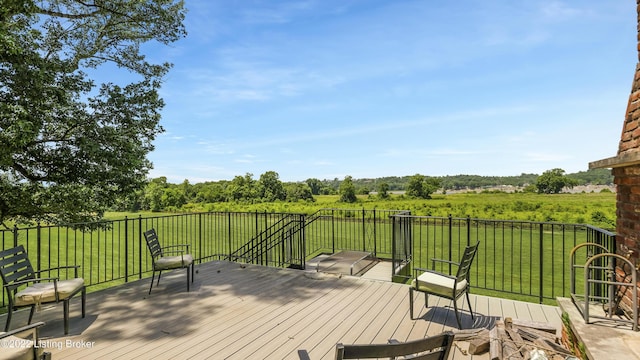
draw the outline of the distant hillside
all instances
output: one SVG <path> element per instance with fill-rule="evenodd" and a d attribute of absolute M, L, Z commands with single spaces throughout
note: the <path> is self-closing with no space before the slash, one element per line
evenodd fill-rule
<path fill-rule="evenodd" d="M 491 176 L 469 175 L 458 175 L 439 177 L 435 177 L 442 180 L 443 190 L 457 190 L 472 189 L 493 188 L 503 186 L 511 186 L 520 188 L 530 184 L 535 184 L 539 174 L 523 174 L 516 176 Z M 389 187 L 389 191 L 404 191 L 411 175 L 399 177 L 395 176 L 370 179 L 352 179 L 354 186 L 362 192 L 365 190 L 376 191 L 380 183 L 386 183 Z M 579 185 L 613 185 L 613 176 L 610 169 L 595 169 L 566 175 L 579 181 Z M 342 180 L 337 178 L 332 180 L 323 180 L 321 181 L 324 186 L 337 190 Z"/>

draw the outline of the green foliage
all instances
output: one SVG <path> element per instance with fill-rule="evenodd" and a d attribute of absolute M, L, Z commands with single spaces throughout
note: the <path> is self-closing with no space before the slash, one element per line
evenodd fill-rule
<path fill-rule="evenodd" d="M 389 192 L 389 185 L 385 182 L 379 183 L 377 191 L 379 199 L 380 199 L 384 200 L 389 198 L 390 197 Z"/>
<path fill-rule="evenodd" d="M 572 178 L 577 180 L 579 184 L 605 185 L 611 185 L 613 182 L 613 177 L 611 169 L 591 169 L 587 171 L 583 171 L 575 173 L 568 175 Z"/>
<path fill-rule="evenodd" d="M 229 201 L 233 201 L 249 203 L 257 201 L 258 197 L 258 190 L 256 182 L 253 178 L 253 174 L 247 172 L 244 177 L 240 176 L 236 176 L 230 183 L 226 189 L 227 198 Z"/>
<path fill-rule="evenodd" d="M 248 205 L 252 210 L 282 212 L 291 211 L 309 213 L 320 207 L 330 207 L 341 206 L 350 202 L 340 203 L 340 196 L 328 185 L 317 179 L 309 179 L 304 182 L 281 183 L 277 173 L 271 171 L 262 175 L 259 181 L 254 180 L 252 174 L 239 175 L 231 181 L 222 181 L 191 184 L 187 181 L 178 185 L 167 183 L 167 179 L 163 177 L 151 180 L 144 192 L 140 192 L 134 197 L 124 199 L 115 203 L 112 210 L 144 210 L 161 211 L 169 209 L 183 211 L 243 211 Z M 579 202 L 585 198 L 577 198 L 571 194 L 555 194 L 560 197 L 554 206 L 546 203 L 550 200 L 542 194 L 536 194 L 535 185 L 531 185 L 517 196 L 513 193 L 486 189 L 459 193 L 443 194 L 431 193 L 429 201 L 424 201 L 423 197 L 409 197 L 401 193 L 391 193 L 389 185 L 385 182 L 369 182 L 362 187 L 355 186 L 355 180 L 349 177 L 344 187 L 350 191 L 354 187 L 355 198 L 349 194 L 349 199 L 369 208 L 394 209 L 405 209 L 419 215 L 447 216 L 448 214 L 486 218 L 509 219 L 540 221 L 557 221 L 583 223 L 592 221 L 591 211 L 601 210 L 605 213 L 607 220 L 596 219 L 601 227 L 610 228 L 615 218 L 615 204 L 613 200 L 604 205 L 605 211 L 600 207 L 589 210 Z M 173 192 L 176 187 L 186 199 L 186 204 L 177 209 L 175 200 L 171 205 L 166 202 L 176 198 L 177 194 L 163 196 L 164 191 Z M 423 189 L 439 179 L 419 175 Z M 367 195 L 366 189 L 376 183 L 377 195 Z M 285 193 L 284 199 L 264 195 L 279 193 L 281 185 Z M 604 192 L 602 198 L 615 199 L 615 195 L 610 192 Z M 309 206 L 298 204 L 292 204 L 300 201 L 310 202 Z M 276 189 L 266 193 L 265 187 Z M 335 179 L 336 184 L 342 184 L 343 181 Z M 314 195 L 312 186 L 320 195 Z M 572 204 L 576 198 L 577 204 Z"/>
<path fill-rule="evenodd" d="M 279 174 L 273 171 L 268 171 L 260 176 L 259 185 L 259 198 L 263 201 L 270 202 L 272 201 L 285 200 L 287 196 L 284 187 L 282 183 L 279 179 Z"/>
<path fill-rule="evenodd" d="M 480 189 L 499 186 L 509 186 L 526 188 L 534 185 L 533 192 L 537 191 L 534 186 L 539 175 L 524 173 L 516 176 L 491 176 L 469 175 L 451 175 L 439 177 L 434 177 L 441 181 L 441 188 L 446 191 L 453 190 Z M 402 191 L 407 189 L 407 184 L 412 176 L 391 176 L 391 177 L 352 179 L 355 188 L 366 187 L 377 190 L 378 184 L 385 182 L 389 185 L 389 191 Z M 570 174 L 566 175 L 578 181 L 578 184 L 609 185 L 613 184 L 613 177 L 610 170 L 606 169 L 594 169 Z M 331 180 L 319 180 L 323 186 L 337 190 L 339 186 L 339 179 Z M 314 195 L 323 194 L 323 193 L 314 193 Z"/>
<path fill-rule="evenodd" d="M 293 202 L 301 201 L 301 200 L 305 201 L 314 202 L 315 200 L 312 193 L 310 187 L 305 183 L 291 183 L 285 185 L 286 197 L 286 201 Z"/>
<path fill-rule="evenodd" d="M 442 195 L 435 193 L 429 201 L 422 199 L 390 194 L 389 198 L 384 200 L 374 196 L 356 196 L 358 206 L 365 209 L 408 210 L 414 215 L 445 217 L 449 215 L 456 217 L 468 217 L 486 219 L 534 221 L 556 221 L 567 223 L 589 224 L 610 230 L 615 230 L 616 206 L 616 195 L 612 193 L 565 193 L 552 195 L 532 193 L 503 193 L 462 193 Z M 314 197 L 314 201 L 260 202 L 245 203 L 239 202 L 191 203 L 184 206 L 180 211 L 234 211 L 287 212 L 311 214 L 323 208 L 353 209 L 353 203 L 340 202 L 340 195 L 320 195 Z"/>
<path fill-rule="evenodd" d="M 355 186 L 353 185 L 351 176 L 346 176 L 344 180 L 341 182 L 339 191 L 340 195 L 340 202 L 349 203 L 353 203 L 357 201 Z"/>
<path fill-rule="evenodd" d="M 312 195 L 319 195 L 321 194 L 321 190 L 323 186 L 321 181 L 319 179 L 311 178 L 306 180 L 306 184 L 308 185 L 311 190 Z"/>
<path fill-rule="evenodd" d="M 556 194 L 561 192 L 564 187 L 572 188 L 574 186 L 578 185 L 578 181 L 565 175 L 565 171 L 562 169 L 556 168 L 551 170 L 546 171 L 540 176 L 538 178 L 536 182 L 537 191 L 540 193 L 549 194 Z"/>
<path fill-rule="evenodd" d="M 0 158 L 0 222 L 13 221 L 77 222 L 98 220 L 108 206 L 118 203 L 143 186 L 151 165 L 145 156 L 153 149 L 152 141 L 162 130 L 159 124 L 160 111 L 164 104 L 158 93 L 162 79 L 171 67 L 169 63 L 155 64 L 147 62 L 139 49 L 142 44 L 154 40 L 168 45 L 185 35 L 183 24 L 185 10 L 181 1 L 155 0 L 142 2 L 123 0 L 95 3 L 56 0 L 43 2 L 23 1 L 7 1 L 0 6 Z M 86 73 L 106 63 L 111 63 L 135 75 L 132 83 L 119 85 L 111 83 L 96 84 Z"/>
<path fill-rule="evenodd" d="M 410 178 L 407 185 L 406 194 L 411 197 L 427 199 L 430 199 L 432 194 L 438 190 L 441 186 L 441 180 L 436 178 L 429 178 L 419 174 L 416 174 Z"/>

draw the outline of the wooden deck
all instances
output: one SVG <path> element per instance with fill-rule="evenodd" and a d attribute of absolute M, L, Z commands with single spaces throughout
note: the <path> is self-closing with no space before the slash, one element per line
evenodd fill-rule
<path fill-rule="evenodd" d="M 287 269 L 278 269 L 224 262 L 212 262 L 197 266 L 195 280 L 190 293 L 186 291 L 186 274 L 182 271 L 164 274 L 160 285 L 148 296 L 149 278 L 117 287 L 88 294 L 86 319 L 80 317 L 79 300 L 72 303 L 69 336 L 63 337 L 62 306 L 44 309 L 35 315 L 34 320 L 48 322 L 41 332 L 43 344 L 58 359 L 333 359 L 335 343 L 384 343 L 391 339 L 405 342 L 457 328 L 451 302 L 431 296 L 429 308 L 422 308 L 424 296 L 416 297 L 416 307 L 421 309 L 420 318 L 412 321 L 409 317 L 408 286 L 384 281 Z M 506 317 L 549 323 L 560 327 L 560 309 L 556 307 L 472 295 L 472 305 L 477 316 L 472 322 L 465 302 L 463 320 L 466 328 L 490 327 L 495 319 Z M 451 359 L 472 359 L 462 354 L 469 344 L 457 342 L 459 348 L 452 349 Z M 15 317 L 11 328 L 26 324 L 26 311 Z M 474 359 L 489 359 L 488 353 Z"/>

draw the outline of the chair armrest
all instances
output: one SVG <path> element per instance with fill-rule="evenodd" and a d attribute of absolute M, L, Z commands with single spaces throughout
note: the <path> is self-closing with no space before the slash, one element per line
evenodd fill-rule
<path fill-rule="evenodd" d="M 45 323 L 43 322 L 37 322 L 21 327 L 15 329 L 4 333 L 0 333 L 0 339 L 8 337 L 14 335 L 16 335 L 27 332 L 33 333 L 34 339 L 35 341 L 35 334 L 36 328 L 38 328 L 45 325 Z"/>
<path fill-rule="evenodd" d="M 451 278 L 456 278 L 448 274 L 446 274 L 430 269 L 416 267 L 416 268 L 412 269 L 414 270 L 414 278 L 417 278 L 418 276 L 418 272 L 422 272 L 423 273 L 427 272 L 437 274 Z"/>
<path fill-rule="evenodd" d="M 182 247 L 186 247 L 186 251 L 189 252 L 190 245 L 188 244 L 177 244 L 175 245 L 171 245 L 163 247 L 162 246 L 163 253 L 165 249 L 177 248 Z M 183 249 L 182 251 L 184 251 Z"/>
<path fill-rule="evenodd" d="M 163 249 L 162 255 L 164 256 L 168 254 L 179 254 L 183 255 L 187 252 L 183 250 L 165 251 Z"/>
<path fill-rule="evenodd" d="M 61 266 L 45 269 L 40 270 L 38 271 L 34 271 L 34 273 L 39 274 L 45 272 L 49 272 L 57 270 L 68 269 L 74 269 L 74 275 L 77 279 L 78 275 L 78 269 L 81 267 L 78 265 L 68 265 L 66 266 Z"/>
<path fill-rule="evenodd" d="M 435 265 L 436 262 L 445 263 L 454 265 L 458 266 L 461 265 L 457 262 L 452 261 L 448 260 L 432 258 L 431 257 L 432 265 Z"/>
<path fill-rule="evenodd" d="M 432 264 L 432 270 L 435 270 L 436 264 L 437 263 L 443 263 L 456 266 L 460 266 L 460 263 L 448 260 L 441 259 L 431 258 Z"/>
<path fill-rule="evenodd" d="M 417 280 L 418 276 L 417 274 L 418 272 L 427 273 L 425 272 L 436 274 L 452 279 L 456 280 L 456 277 L 452 275 L 444 273 L 429 269 L 421 268 L 414 268 L 414 278 L 416 278 Z"/>

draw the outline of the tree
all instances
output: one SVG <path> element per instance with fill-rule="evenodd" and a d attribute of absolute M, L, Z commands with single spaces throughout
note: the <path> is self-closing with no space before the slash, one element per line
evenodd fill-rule
<path fill-rule="evenodd" d="M 187 199 L 184 192 L 179 187 L 175 186 L 171 186 L 167 188 L 165 188 L 161 198 L 162 204 L 163 209 L 169 208 L 178 209 L 187 203 Z"/>
<path fill-rule="evenodd" d="M 209 183 L 197 184 L 195 186 L 195 202 L 205 203 L 224 202 L 225 200 L 223 184 L 212 182 L 207 182 Z"/>
<path fill-rule="evenodd" d="M 311 202 L 315 201 L 311 189 L 307 183 L 290 183 L 285 186 L 286 196 L 286 200 L 292 202 L 296 202 L 300 200 L 310 201 Z"/>
<path fill-rule="evenodd" d="M 409 180 L 407 184 L 406 193 L 407 196 L 416 197 L 422 197 L 423 191 L 423 185 L 425 178 L 423 175 L 417 174 L 412 176 Z"/>
<path fill-rule="evenodd" d="M 257 199 L 257 190 L 255 184 L 256 181 L 253 178 L 253 174 L 247 172 L 244 177 L 240 176 L 235 176 L 233 180 L 229 184 L 226 189 L 228 196 L 228 200 L 232 201 L 245 202 L 255 202 Z"/>
<path fill-rule="evenodd" d="M 279 174 L 274 171 L 267 171 L 261 175 L 259 181 L 260 193 L 259 197 L 263 200 L 261 201 L 271 202 L 279 200 L 285 200 L 287 195 L 285 191 L 282 183 L 279 179 Z"/>
<path fill-rule="evenodd" d="M 351 176 L 346 176 L 344 180 L 341 183 L 339 187 L 340 198 L 339 201 L 342 202 L 353 203 L 357 201 L 356 192 Z"/>
<path fill-rule="evenodd" d="M 406 190 L 406 194 L 409 196 L 418 198 L 431 199 L 431 194 L 438 190 L 441 186 L 441 180 L 437 178 L 428 178 L 419 174 L 417 174 L 410 177 Z"/>
<path fill-rule="evenodd" d="M 567 187 L 570 188 L 578 184 L 578 181 L 569 177 L 565 176 L 565 170 L 558 168 L 553 168 L 555 169 L 545 171 L 544 173 L 537 178 L 536 183 L 537 192 L 547 194 L 556 194 L 561 192 L 563 188 Z"/>
<path fill-rule="evenodd" d="M 161 211 L 164 209 L 163 199 L 162 199 L 165 190 L 168 186 L 166 177 L 158 177 L 160 178 L 153 179 L 148 183 L 144 190 L 144 195 L 142 208 L 148 210 L 156 212 Z"/>
<path fill-rule="evenodd" d="M 378 186 L 378 191 L 377 189 L 378 197 L 381 199 L 388 199 L 390 196 L 388 192 L 389 190 L 389 185 L 385 182 L 381 182 Z"/>
<path fill-rule="evenodd" d="M 310 188 L 313 195 L 319 195 L 323 186 L 321 181 L 319 179 L 315 178 L 310 178 L 306 180 L 306 183 L 309 187 Z"/>
<path fill-rule="evenodd" d="M 15 221 L 80 222 L 98 220 L 110 204 L 142 188 L 151 165 L 146 156 L 153 148 L 152 142 L 157 134 L 163 131 L 159 124 L 160 111 L 164 104 L 158 93 L 163 78 L 170 68 L 171 64 L 153 64 L 146 61 L 139 46 L 153 40 L 167 45 L 186 35 L 183 24 L 185 9 L 182 1 L 168 0 L 131 1 L 127 0 L 98 1 L 58 0 L 45 1 L 9 0 L 0 4 L 0 145 L 0 222 Z M 108 62 L 131 74 L 129 84 L 97 83 L 87 75 Z"/>
<path fill-rule="evenodd" d="M 442 187 L 442 183 L 441 179 L 433 177 L 430 177 L 425 179 L 425 181 L 423 185 L 423 197 L 426 199 L 430 199 L 432 194 Z"/>

